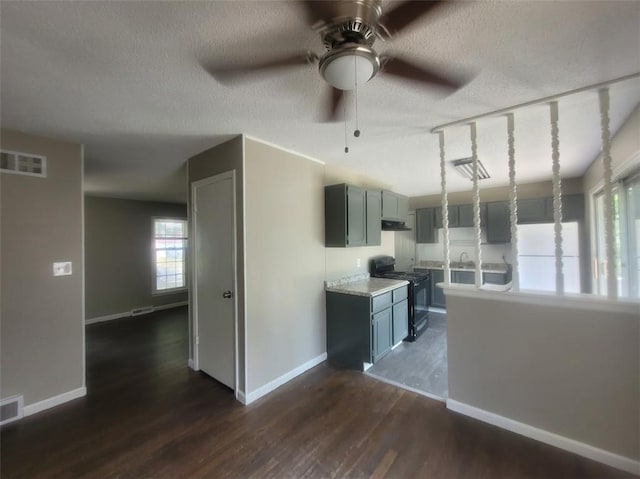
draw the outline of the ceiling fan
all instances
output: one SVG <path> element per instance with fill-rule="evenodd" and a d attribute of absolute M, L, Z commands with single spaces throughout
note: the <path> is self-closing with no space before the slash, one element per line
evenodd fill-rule
<path fill-rule="evenodd" d="M 428 87 L 439 87 L 453 92 L 467 82 L 425 65 L 419 65 L 395 55 L 379 55 L 373 48 L 376 39 L 389 40 L 401 32 L 412 23 L 432 12 L 447 1 L 441 0 L 403 1 L 385 14 L 382 8 L 382 0 L 305 0 L 298 3 L 304 8 L 307 24 L 320 35 L 326 50 L 321 57 L 310 51 L 246 65 L 222 65 L 204 66 L 215 79 L 226 82 L 263 71 L 318 63 L 319 73 L 330 86 L 324 121 L 336 121 L 344 91 L 354 89 L 380 73 L 414 81 Z"/>

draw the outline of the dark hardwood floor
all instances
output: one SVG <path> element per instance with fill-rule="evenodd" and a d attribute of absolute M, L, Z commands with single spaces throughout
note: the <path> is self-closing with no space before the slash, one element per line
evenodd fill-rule
<path fill-rule="evenodd" d="M 358 372 L 338 370 L 323 363 L 246 408 L 235 401 L 231 391 L 203 374 L 188 370 L 186 309 L 177 309 L 142 317 L 119 320 L 87 326 L 87 396 L 4 427 L 1 431 L 1 478 L 82 477 L 110 478 L 257 477 L 368 477 L 427 478 L 633 477 L 627 474 L 577 456 L 447 411 L 443 403 L 382 383 Z"/>

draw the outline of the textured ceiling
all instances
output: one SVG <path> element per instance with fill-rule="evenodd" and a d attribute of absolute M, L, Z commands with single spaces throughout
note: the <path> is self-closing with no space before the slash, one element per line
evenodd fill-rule
<path fill-rule="evenodd" d="M 116 2 L 16 2 L 3 0 L 0 4 L 1 34 L 1 126 L 85 144 L 85 187 L 88 193 L 132 198 L 185 201 L 184 161 L 194 154 L 242 132 L 319 159 L 382 179 L 397 191 L 412 196 L 439 192 L 437 136 L 428 132 L 437 125 L 627 75 L 640 71 L 640 1 L 549 1 L 455 2 L 441 9 L 438 14 L 417 23 L 392 42 L 376 42 L 378 52 L 398 52 L 409 57 L 475 75 L 471 82 L 450 97 L 380 76 L 359 88 L 358 104 L 360 139 L 349 135 L 350 153 L 344 154 L 344 123 L 316 123 L 324 84 L 314 66 L 276 72 L 249 82 L 221 86 L 204 71 L 199 62 L 248 61 L 306 49 L 322 53 L 320 38 L 305 26 L 299 6 L 291 2 Z M 561 172 L 567 177 L 580 176 L 598 153 L 600 139 L 597 93 L 583 93 L 560 101 Z M 537 181 L 551 176 L 548 107 L 534 106 L 516 112 L 518 177 L 522 181 Z M 482 186 L 507 184 L 505 118 L 494 118 L 478 122 L 479 156 L 493 177 Z M 615 130 L 640 101 L 640 81 L 636 79 L 616 85 L 611 92 L 612 126 Z M 471 156 L 467 127 L 447 131 L 447 149 L 450 159 Z M 450 190 L 470 189 L 470 183 L 451 171 Z M 349 132 L 356 127 L 349 119 Z"/>

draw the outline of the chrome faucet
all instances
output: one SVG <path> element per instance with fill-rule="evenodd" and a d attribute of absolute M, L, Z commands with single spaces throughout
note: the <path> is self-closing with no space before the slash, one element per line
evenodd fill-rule
<path fill-rule="evenodd" d="M 463 257 L 465 257 L 467 261 L 469 260 L 468 253 L 464 251 L 460 254 L 459 263 L 463 263 Z"/>

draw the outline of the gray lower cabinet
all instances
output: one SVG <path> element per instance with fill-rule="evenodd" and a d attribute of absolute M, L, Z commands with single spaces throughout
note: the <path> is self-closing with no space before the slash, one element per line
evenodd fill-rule
<path fill-rule="evenodd" d="M 408 316 L 407 285 L 399 288 L 373 297 L 327 291 L 326 296 L 327 322 L 327 354 L 329 360 L 350 368 L 362 370 L 363 363 L 374 363 L 388 353 L 394 345 L 408 336 Z"/>
<path fill-rule="evenodd" d="M 437 287 L 436 284 L 444 282 L 444 271 L 439 269 L 430 269 L 431 283 L 431 297 L 430 306 L 445 309 L 446 307 L 446 300 L 444 292 L 441 288 Z"/>
<path fill-rule="evenodd" d="M 374 314 L 372 320 L 372 327 L 373 331 L 372 340 L 372 363 L 374 363 L 388 353 L 391 349 L 393 345 L 393 333 L 392 308 L 389 308 Z"/>
<path fill-rule="evenodd" d="M 508 273 L 483 272 L 483 284 L 489 284 L 504 285 L 511 281 L 511 275 L 512 274 Z"/>
<path fill-rule="evenodd" d="M 451 277 L 452 283 L 463 284 L 475 284 L 475 271 L 451 271 Z"/>

